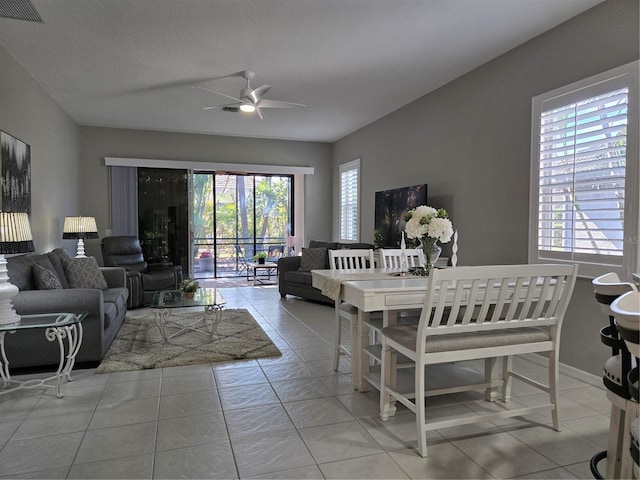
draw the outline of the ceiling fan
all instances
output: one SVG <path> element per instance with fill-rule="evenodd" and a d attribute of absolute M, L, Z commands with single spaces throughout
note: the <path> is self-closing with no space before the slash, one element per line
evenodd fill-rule
<path fill-rule="evenodd" d="M 203 107 L 203 110 L 207 110 L 221 108 L 225 111 L 256 113 L 260 119 L 264 118 L 262 111 L 265 108 L 306 108 L 306 105 L 296 103 L 265 99 L 263 97 L 272 87 L 266 84 L 253 89 L 250 83 L 254 78 L 256 74 L 252 71 L 240 71 L 227 77 L 239 76 L 246 80 L 246 85 L 240 92 L 239 96 L 235 97 L 207 88 L 197 85 L 194 88 L 217 94 L 228 98 L 234 101 L 233 103 L 214 105 Z"/>

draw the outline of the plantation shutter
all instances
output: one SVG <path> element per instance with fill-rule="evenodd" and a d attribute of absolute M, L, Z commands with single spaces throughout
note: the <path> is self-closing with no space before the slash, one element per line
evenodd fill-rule
<path fill-rule="evenodd" d="M 359 159 L 340 166 L 340 240 L 358 241 L 359 221 L 359 170 L 360 164 Z"/>
<path fill-rule="evenodd" d="M 616 75 L 606 81 L 600 81 L 581 88 L 574 88 L 565 93 L 549 95 L 534 106 L 536 129 L 532 140 L 538 148 L 532 150 L 532 164 L 536 166 L 537 182 L 531 186 L 537 194 L 535 200 L 537 204 L 535 247 L 538 261 L 563 261 L 603 267 L 607 269 L 621 269 L 625 264 L 625 255 L 637 258 L 637 248 L 628 248 L 625 243 L 635 229 L 637 239 L 637 223 L 638 207 L 629 205 L 629 188 L 634 176 L 629 179 L 629 135 L 633 135 L 630 129 L 630 90 L 633 84 L 628 75 Z M 637 165 L 637 132 L 631 142 L 636 145 L 634 155 Z M 635 184 L 630 191 L 637 190 Z"/>

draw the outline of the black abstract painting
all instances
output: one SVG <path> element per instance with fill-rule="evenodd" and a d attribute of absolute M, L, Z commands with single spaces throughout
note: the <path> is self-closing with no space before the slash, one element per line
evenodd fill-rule
<path fill-rule="evenodd" d="M 402 232 L 405 224 L 404 215 L 407 211 L 412 209 L 420 205 L 426 205 L 427 199 L 427 184 L 422 184 L 413 186 L 381 191 L 375 193 L 375 221 L 374 242 L 376 247 L 398 248 L 400 244 Z"/>
<path fill-rule="evenodd" d="M 0 210 L 7 212 L 22 212 L 31 213 L 31 175 L 30 146 L 5 132 L 0 131 L 0 137 L 1 151 L 0 156 L 2 180 L 2 194 Z"/>

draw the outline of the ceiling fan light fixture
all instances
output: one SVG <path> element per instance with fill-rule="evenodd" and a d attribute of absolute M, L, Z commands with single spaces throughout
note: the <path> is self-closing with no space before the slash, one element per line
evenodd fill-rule
<path fill-rule="evenodd" d="M 244 104 L 243 104 L 239 107 L 242 112 L 251 113 L 255 112 L 256 108 L 255 105 L 254 105 L 246 103 Z"/>

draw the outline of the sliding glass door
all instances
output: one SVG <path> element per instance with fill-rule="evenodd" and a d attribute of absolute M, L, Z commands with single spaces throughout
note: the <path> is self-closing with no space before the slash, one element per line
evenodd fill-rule
<path fill-rule="evenodd" d="M 188 170 L 148 168 L 138 168 L 138 231 L 144 257 L 150 263 L 157 263 L 170 262 L 176 265 L 182 265 L 186 272 L 189 261 L 189 215 Z"/>
<path fill-rule="evenodd" d="M 192 255 L 194 277 L 199 278 L 234 276 L 243 274 L 246 261 L 251 261 L 256 253 L 265 252 L 270 260 L 274 261 L 284 253 L 287 234 L 293 231 L 292 219 L 293 215 L 293 176 L 203 172 L 194 172 L 192 179 L 192 226 L 193 230 Z"/>

